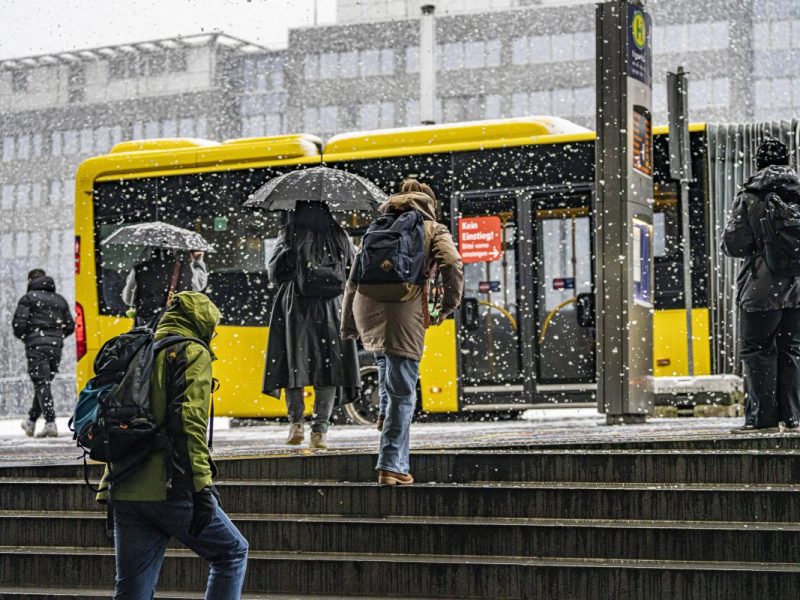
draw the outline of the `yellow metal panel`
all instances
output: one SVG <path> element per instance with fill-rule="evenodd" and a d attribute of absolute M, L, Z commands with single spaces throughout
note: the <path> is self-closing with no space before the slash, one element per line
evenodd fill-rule
<path fill-rule="evenodd" d="M 705 132 L 707 127 L 707 123 L 689 123 L 689 129 L 690 133 Z M 653 128 L 653 135 L 668 135 L 668 125 L 663 125 L 661 126 L 657 126 Z"/>
<path fill-rule="evenodd" d="M 218 142 L 200 139 L 168 138 L 162 138 L 158 139 L 136 140 L 125 141 L 118 143 L 111 149 L 110 153 L 122 153 L 146 151 L 177 150 L 191 148 L 195 148 L 206 146 L 219 146 Z"/>
<path fill-rule="evenodd" d="M 283 399 L 276 399 L 261 393 L 268 328 L 258 327 L 220 326 L 211 346 L 218 358 L 213 364 L 213 374 L 220 382 L 220 389 L 215 395 L 215 414 L 219 416 L 260 417 L 279 417 L 288 414 Z M 99 349 L 105 341 L 130 329 L 132 325 L 131 319 L 102 316 L 94 318 L 94 340 L 98 340 L 89 350 L 86 357 L 80 361 L 77 372 L 79 390 L 93 376 L 92 364 Z M 313 406 L 313 393 L 307 401 L 307 413 Z"/>
<path fill-rule="evenodd" d="M 329 162 L 398 156 L 474 150 L 548 143 L 563 143 L 595 140 L 594 132 L 563 119 L 552 117 L 532 117 L 526 118 L 463 123 L 351 133 L 336 136 L 327 142 L 323 153 L 325 161 Z"/>
<path fill-rule="evenodd" d="M 441 325 L 429 327 L 426 334 L 425 348 L 420 366 L 420 384 L 422 395 L 422 409 L 429 412 L 458 412 L 458 379 L 456 352 L 456 335 L 454 319 L 447 319 Z"/>
<path fill-rule="evenodd" d="M 686 339 L 686 314 L 684 309 L 655 310 L 653 321 L 654 357 L 654 376 L 688 376 L 688 363 Z M 697 308 L 692 311 L 693 344 L 695 375 L 707 375 L 711 373 L 710 356 L 709 310 L 705 308 Z M 659 366 L 660 361 L 670 363 Z"/>

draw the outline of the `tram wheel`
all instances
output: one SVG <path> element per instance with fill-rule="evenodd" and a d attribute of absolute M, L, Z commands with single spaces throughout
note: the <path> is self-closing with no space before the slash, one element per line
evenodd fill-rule
<path fill-rule="evenodd" d="M 379 410 L 378 375 L 378 368 L 371 354 L 363 353 L 360 357 L 361 364 L 360 368 L 361 386 L 359 397 L 353 402 L 342 406 L 342 411 L 348 422 L 358 425 L 370 426 L 375 424 Z"/>

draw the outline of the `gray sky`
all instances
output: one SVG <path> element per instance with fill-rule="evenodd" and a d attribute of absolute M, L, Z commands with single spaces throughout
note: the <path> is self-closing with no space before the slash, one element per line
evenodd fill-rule
<path fill-rule="evenodd" d="M 0 0 L 0 59 L 102 46 L 221 30 L 231 35 L 271 47 L 282 47 L 286 45 L 289 28 L 313 25 L 316 3 L 318 24 L 335 21 L 335 0 Z"/>

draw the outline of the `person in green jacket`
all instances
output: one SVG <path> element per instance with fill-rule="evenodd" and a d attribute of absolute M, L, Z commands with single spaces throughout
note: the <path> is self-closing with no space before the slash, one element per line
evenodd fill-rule
<path fill-rule="evenodd" d="M 205 597 L 222 600 L 240 598 L 247 563 L 248 543 L 220 507 L 218 494 L 212 482 L 215 471 L 206 440 L 212 384 L 212 354 L 205 345 L 187 341 L 169 347 L 156 355 L 153 374 L 151 403 L 156 423 L 166 428 L 171 448 L 154 451 L 134 474 L 113 485 L 111 503 L 113 509 L 116 564 L 115 600 L 150 600 L 153 596 L 167 544 L 174 537 L 211 564 Z M 210 344 L 221 315 L 217 307 L 201 292 L 183 292 L 176 295 L 171 306 L 164 314 L 156 330 L 156 341 L 171 334 L 196 338 Z M 104 477 L 97 500 L 108 502 L 108 487 Z"/>

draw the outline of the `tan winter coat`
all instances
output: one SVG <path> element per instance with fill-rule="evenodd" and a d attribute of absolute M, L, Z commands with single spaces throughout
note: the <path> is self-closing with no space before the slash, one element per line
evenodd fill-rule
<path fill-rule="evenodd" d="M 360 337 L 365 351 L 390 354 L 420 361 L 423 353 L 425 334 L 422 291 L 406 302 L 381 302 L 358 292 L 352 283 L 348 281 L 342 308 L 342 337 Z M 381 212 L 417 210 L 425 217 L 426 273 L 435 262 L 441 274 L 444 290 L 440 318 L 444 318 L 459 307 L 463 290 L 463 265 L 449 230 L 443 225 L 436 222 L 433 199 L 420 192 L 393 195 L 379 208 Z"/>

